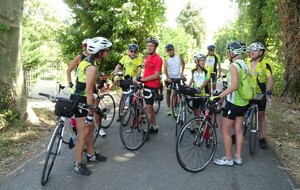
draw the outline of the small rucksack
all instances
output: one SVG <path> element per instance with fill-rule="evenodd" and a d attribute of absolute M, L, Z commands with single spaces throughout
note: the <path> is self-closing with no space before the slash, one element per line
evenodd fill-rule
<path fill-rule="evenodd" d="M 239 73 L 239 77 L 238 88 L 237 90 L 241 98 L 242 98 L 245 100 L 251 100 L 254 98 L 255 94 L 255 86 L 251 75 L 249 71 L 244 70 L 240 64 L 241 63 L 235 62 L 240 68 Z"/>

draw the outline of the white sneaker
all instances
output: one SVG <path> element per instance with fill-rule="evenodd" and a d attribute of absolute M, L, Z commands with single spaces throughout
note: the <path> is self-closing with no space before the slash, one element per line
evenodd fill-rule
<path fill-rule="evenodd" d="M 103 137 L 107 135 L 106 134 L 105 131 L 101 128 L 100 127 L 99 134 L 102 138 Z"/>
<path fill-rule="evenodd" d="M 236 159 L 233 155 L 232 159 L 234 163 L 234 164 L 241 165 L 242 165 L 242 159 L 240 158 L 241 159 Z"/>
<path fill-rule="evenodd" d="M 229 160 L 227 160 L 227 159 L 225 156 L 219 159 L 214 159 L 214 163 L 217 165 L 224 166 L 232 166 L 234 164 L 233 159 Z"/>

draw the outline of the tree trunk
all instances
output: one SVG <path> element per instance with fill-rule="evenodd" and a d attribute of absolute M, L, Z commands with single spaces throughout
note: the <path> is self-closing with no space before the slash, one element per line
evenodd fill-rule
<path fill-rule="evenodd" d="M 300 4 L 299 0 L 282 0 L 279 6 L 280 8 L 280 18 L 282 22 L 282 26 L 283 38 L 285 54 L 285 64 L 286 62 L 285 69 L 286 73 L 285 74 L 285 88 L 283 94 L 287 101 L 296 102 L 300 102 L 300 10 Z"/>
<path fill-rule="evenodd" d="M 0 106 L 4 107 L 4 109 L 16 109 L 20 116 L 22 119 L 26 110 L 27 103 L 24 88 L 24 80 L 21 59 L 21 55 L 22 51 L 21 47 L 22 41 L 22 32 L 21 28 L 22 24 L 22 16 L 24 0 L 0 0 L 0 50 L 0 86 L 1 84 L 0 93 L 2 97 L 0 100 Z"/>

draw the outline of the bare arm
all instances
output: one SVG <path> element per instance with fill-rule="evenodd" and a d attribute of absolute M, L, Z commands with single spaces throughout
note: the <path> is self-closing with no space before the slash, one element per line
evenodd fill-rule
<path fill-rule="evenodd" d="M 221 75 L 222 70 L 221 67 L 221 63 L 218 63 L 218 76 L 221 77 L 222 73 Z"/>
<path fill-rule="evenodd" d="M 222 92 L 222 93 L 218 96 L 222 98 L 229 94 L 238 88 L 238 71 L 236 67 L 232 64 L 231 63 L 229 70 L 231 74 L 230 82 L 230 86 L 228 86 L 228 88 Z"/>
<path fill-rule="evenodd" d="M 143 82 L 154 80 L 158 78 L 159 78 L 160 72 L 158 71 L 154 71 L 156 72 L 152 75 L 142 79 Z"/>
<path fill-rule="evenodd" d="M 138 67 L 138 71 L 137 75 L 138 77 L 141 76 L 142 68 L 141 66 Z"/>
<path fill-rule="evenodd" d="M 93 97 L 93 93 L 95 86 L 95 80 L 97 72 L 97 70 L 95 66 L 90 66 L 86 68 L 86 73 L 87 77 L 86 84 L 87 97 L 86 95 L 87 103 L 89 105 L 93 105 L 94 100 Z M 89 109 L 89 114 L 93 115 L 93 110 Z"/>
<path fill-rule="evenodd" d="M 267 79 L 267 91 L 271 91 L 272 92 L 274 81 L 273 80 L 273 76 L 269 76 Z"/>
<path fill-rule="evenodd" d="M 115 68 L 114 74 L 117 75 L 118 75 L 118 72 L 119 70 L 122 66 L 121 67 L 120 63 L 118 63 Z"/>
<path fill-rule="evenodd" d="M 164 63 L 164 71 L 167 81 L 169 79 L 168 70 L 167 61 L 165 58 Z"/>
<path fill-rule="evenodd" d="M 183 74 L 181 74 L 183 77 L 185 67 L 185 63 L 186 64 L 183 58 L 182 57 L 181 55 L 180 57 L 182 69 L 181 73 Z"/>
<path fill-rule="evenodd" d="M 81 57 L 82 59 L 81 55 L 77 55 L 71 62 L 68 67 L 67 70 L 67 77 L 68 83 L 71 83 L 72 82 L 71 73 L 80 63 L 81 61 Z"/>

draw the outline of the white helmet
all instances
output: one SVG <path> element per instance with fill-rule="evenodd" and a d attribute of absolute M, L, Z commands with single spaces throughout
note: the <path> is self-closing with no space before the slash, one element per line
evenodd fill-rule
<path fill-rule="evenodd" d="M 112 43 L 105 38 L 101 37 L 96 37 L 88 41 L 87 46 L 87 50 L 90 54 L 94 54 L 98 53 L 101 50 L 107 49 L 111 47 L 112 45 Z"/>
<path fill-rule="evenodd" d="M 256 51 L 260 50 L 265 51 L 265 48 L 263 44 L 259 42 L 256 42 L 252 43 L 249 47 L 251 52 L 252 51 Z"/>
<path fill-rule="evenodd" d="M 198 63 L 199 59 L 203 58 L 206 59 L 206 57 L 203 53 L 199 53 L 195 55 L 194 58 L 193 58 L 196 63 Z"/>

